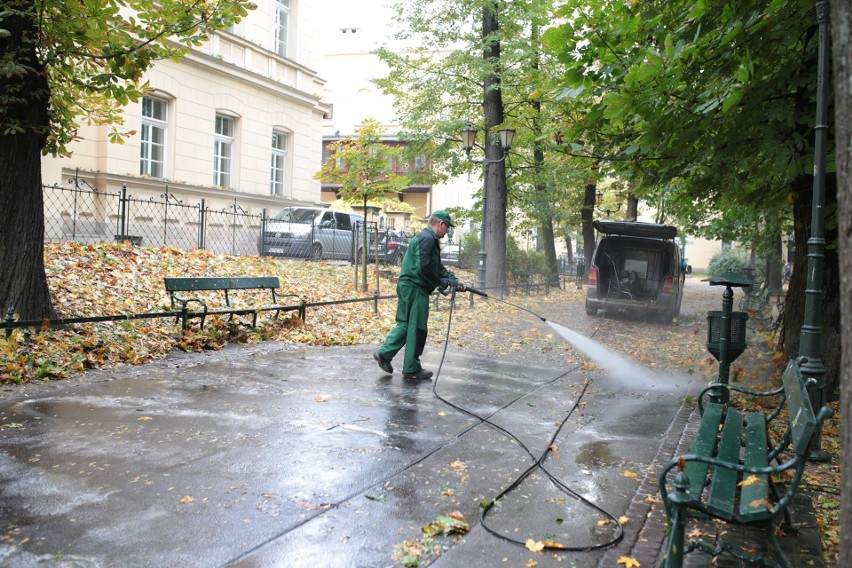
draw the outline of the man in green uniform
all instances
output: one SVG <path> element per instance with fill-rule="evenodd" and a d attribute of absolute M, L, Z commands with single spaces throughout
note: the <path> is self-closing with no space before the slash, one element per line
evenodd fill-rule
<path fill-rule="evenodd" d="M 459 283 L 454 274 L 441 264 L 439 242 L 453 225 L 449 214 L 444 210 L 437 210 L 430 216 L 427 227 L 412 239 L 403 261 L 397 286 L 398 305 L 396 315 L 396 324 L 378 350 L 372 355 L 382 370 L 388 373 L 394 372 L 390 362 L 401 348 L 405 347 L 403 369 L 403 377 L 413 379 L 430 379 L 434 373 L 422 368 L 420 361 L 426 342 L 429 307 L 429 295 L 437 288 L 444 290 Z"/>

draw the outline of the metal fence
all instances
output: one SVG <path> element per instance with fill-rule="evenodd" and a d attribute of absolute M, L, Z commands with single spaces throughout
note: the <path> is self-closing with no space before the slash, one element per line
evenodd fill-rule
<path fill-rule="evenodd" d="M 166 189 L 158 197 L 140 198 L 133 195 L 124 187 L 118 192 L 101 191 L 81 179 L 73 177 L 68 185 L 44 186 L 45 242 L 62 242 L 70 240 L 87 243 L 117 240 L 128 240 L 134 244 L 148 246 L 168 245 L 188 250 L 193 248 L 206 249 L 216 253 L 242 256 L 256 254 L 258 239 L 266 215 L 249 215 L 240 205 L 237 199 L 230 205 L 221 209 L 211 209 L 203 198 L 195 204 L 187 204 Z"/>
<path fill-rule="evenodd" d="M 163 193 L 147 198 L 135 196 L 124 186 L 119 192 L 99 190 L 80 178 L 69 178 L 67 185 L 44 186 L 45 242 L 56 243 L 71 241 L 86 243 L 126 240 L 136 245 L 147 246 L 170 245 L 184 250 L 205 249 L 214 253 L 241 256 L 269 254 L 301 258 L 353 260 L 361 242 L 360 231 L 321 228 L 307 225 L 296 231 L 297 225 L 283 227 L 269 217 L 266 208 L 260 215 L 247 213 L 236 197 L 228 206 L 217 209 L 211 208 L 202 197 L 197 203 L 187 203 L 165 188 Z M 372 244 L 377 241 L 380 245 L 378 261 L 398 263 L 396 243 L 408 236 L 368 223 L 370 262 L 377 261 Z M 316 244 L 321 242 L 325 245 L 318 256 Z M 285 250 L 281 245 L 285 238 L 291 245 Z M 333 232 L 333 241 L 324 240 Z"/>

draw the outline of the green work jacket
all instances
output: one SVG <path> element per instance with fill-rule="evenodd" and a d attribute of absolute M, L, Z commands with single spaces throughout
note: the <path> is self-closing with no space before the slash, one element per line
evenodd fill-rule
<path fill-rule="evenodd" d="M 431 294 L 438 286 L 441 278 L 446 278 L 454 282 L 458 280 L 455 275 L 444 267 L 441 263 L 439 241 L 438 237 L 430 227 L 426 227 L 412 239 L 402 263 L 399 280 L 400 284 L 414 285 L 427 294 Z"/>

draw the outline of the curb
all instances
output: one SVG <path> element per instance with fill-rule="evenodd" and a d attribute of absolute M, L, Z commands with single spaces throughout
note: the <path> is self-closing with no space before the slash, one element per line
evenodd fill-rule
<path fill-rule="evenodd" d="M 694 403 L 683 402 L 662 440 L 655 457 L 646 469 L 645 475 L 625 514 L 629 521 L 624 526 L 624 537 L 620 542 L 608 549 L 598 564 L 598 568 L 614 568 L 618 566 L 617 559 L 623 556 L 631 557 L 643 567 L 654 566 L 662 548 L 666 533 L 664 506 L 658 495 L 658 473 L 662 466 L 670 460 L 687 435 L 694 435 L 694 428 L 689 428 L 691 418 L 696 409 Z"/>

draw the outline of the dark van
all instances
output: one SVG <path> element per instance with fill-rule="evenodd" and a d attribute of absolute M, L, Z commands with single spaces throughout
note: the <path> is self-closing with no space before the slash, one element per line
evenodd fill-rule
<path fill-rule="evenodd" d="M 689 268 L 683 266 L 679 249 L 675 241 L 678 232 L 675 227 L 658 224 L 620 221 L 599 221 L 593 221 L 593 226 L 602 236 L 596 246 L 588 271 L 585 308 L 588 315 L 596 315 L 599 310 L 604 310 L 607 315 L 620 314 L 630 314 L 669 323 L 679 316 L 684 290 L 685 275 Z"/>

